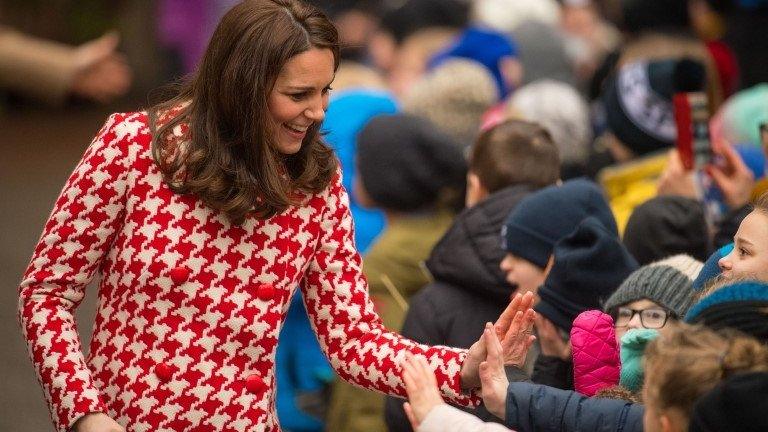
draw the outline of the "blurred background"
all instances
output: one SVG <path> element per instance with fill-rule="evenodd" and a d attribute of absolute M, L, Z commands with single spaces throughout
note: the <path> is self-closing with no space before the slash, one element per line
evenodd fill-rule
<path fill-rule="evenodd" d="M 753 97 L 757 117 L 766 115 L 766 89 L 759 84 L 768 81 L 768 12 L 763 0 L 328 0 L 316 1 L 338 24 L 344 44 L 342 69 L 338 73 L 332 105 L 349 89 L 361 88 L 386 94 L 391 104 L 377 109 L 379 113 L 403 110 L 425 116 L 468 148 L 482 123 L 513 111 L 544 124 L 559 115 L 584 120 L 551 125 L 554 139 L 572 141 L 560 146 L 564 178 L 584 175 L 595 178 L 603 168 L 643 155 L 636 147 L 629 157 L 604 142 L 606 130 L 621 135 L 607 124 L 602 99 L 607 79 L 619 65 L 638 59 L 696 57 L 708 67 L 706 88 L 713 114 L 735 95 Z M 0 431 L 40 431 L 52 429 L 46 405 L 29 360 L 16 317 L 17 286 L 61 186 L 110 112 L 139 110 L 164 97 L 161 88 L 192 73 L 219 18 L 234 4 L 234 0 L 5 0 L 0 3 L 0 223 L 0 293 L 0 341 L 3 345 L 0 372 Z M 300 302 L 296 303 L 286 329 L 295 333 L 277 359 L 283 375 L 277 407 L 286 430 L 324 430 L 332 374 L 308 332 Z M 95 307 L 94 282 L 77 314 L 84 347 L 88 344 Z M 468 67 L 441 68 L 445 57 L 464 57 L 486 68 L 479 71 Z M 494 53 L 478 34 L 488 30 L 507 39 Z M 364 252 L 381 228 L 358 235 L 358 247 Z M 560 112 L 530 101 L 546 101 L 576 111 Z M 341 136 L 329 136 L 345 163 Z"/>

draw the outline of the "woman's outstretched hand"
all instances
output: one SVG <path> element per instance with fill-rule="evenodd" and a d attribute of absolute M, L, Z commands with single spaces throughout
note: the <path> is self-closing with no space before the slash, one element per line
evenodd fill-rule
<path fill-rule="evenodd" d="M 481 383 L 481 392 L 485 407 L 494 415 L 502 419 L 505 419 L 506 398 L 507 388 L 509 384 L 504 367 L 504 360 L 502 354 L 502 345 L 489 323 L 484 332 L 483 337 L 488 351 L 486 359 L 480 365 L 479 371 Z"/>
<path fill-rule="evenodd" d="M 409 402 L 404 403 L 404 410 L 412 426 L 415 431 L 433 408 L 444 403 L 439 391 L 436 378 L 431 368 L 423 358 L 414 356 L 410 353 L 406 353 L 406 358 L 402 366 L 402 377 L 405 384 L 406 391 Z"/>
<path fill-rule="evenodd" d="M 522 366 L 529 348 L 535 339 L 532 333 L 535 312 L 531 309 L 534 301 L 534 295 L 530 291 L 523 294 L 516 294 L 508 306 L 493 326 L 497 339 L 501 341 L 503 362 L 508 365 Z M 485 337 L 481 336 L 479 340 L 470 347 L 468 355 L 462 366 L 461 373 L 462 388 L 474 388 L 480 386 L 479 365 L 486 360 L 487 353 Z"/>

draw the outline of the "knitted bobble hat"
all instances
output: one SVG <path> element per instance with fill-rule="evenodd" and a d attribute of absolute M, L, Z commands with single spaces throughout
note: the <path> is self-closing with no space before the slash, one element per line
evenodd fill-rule
<path fill-rule="evenodd" d="M 459 58 L 450 58 L 428 73 L 415 83 L 403 100 L 403 111 L 426 118 L 442 131 L 450 136 L 462 151 L 470 146 L 478 136 L 483 114 L 498 101 L 498 94 L 493 76 L 485 67 L 475 61 Z"/>
<path fill-rule="evenodd" d="M 644 375 L 642 361 L 645 349 L 648 343 L 658 336 L 658 331 L 654 329 L 633 329 L 625 333 L 621 340 L 620 354 L 621 360 L 620 385 L 633 392 L 638 392 L 642 387 Z"/>
<path fill-rule="evenodd" d="M 683 317 L 692 304 L 693 293 L 692 286 L 693 279 L 700 273 L 703 264 L 687 255 L 676 255 L 666 259 L 644 266 L 632 273 L 608 299 L 603 307 L 608 312 L 620 306 L 642 299 L 647 299 L 675 313 L 676 317 Z"/>

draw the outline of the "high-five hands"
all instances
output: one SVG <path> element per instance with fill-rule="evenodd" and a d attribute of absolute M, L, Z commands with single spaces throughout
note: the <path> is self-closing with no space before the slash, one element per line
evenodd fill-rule
<path fill-rule="evenodd" d="M 517 294 L 512 298 L 511 302 L 492 327 L 497 339 L 501 341 L 503 363 L 520 367 L 524 364 L 527 352 L 536 337 L 532 335 L 533 324 L 536 314 L 532 309 L 534 298 L 533 293 L 527 291 L 524 295 Z M 479 365 L 487 358 L 486 338 L 482 336 L 470 348 L 461 370 L 461 382 L 463 388 L 475 388 L 481 386 L 479 371 Z"/>

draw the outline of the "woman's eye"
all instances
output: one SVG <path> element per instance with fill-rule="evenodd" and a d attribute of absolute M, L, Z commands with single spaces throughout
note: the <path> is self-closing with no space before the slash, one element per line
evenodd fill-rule
<path fill-rule="evenodd" d="M 306 93 L 294 93 L 296 94 L 291 94 L 290 97 L 294 100 L 299 101 L 305 98 L 306 97 Z"/>
<path fill-rule="evenodd" d="M 333 88 L 329 86 L 323 89 L 323 94 L 328 94 L 331 90 L 332 92 Z"/>

